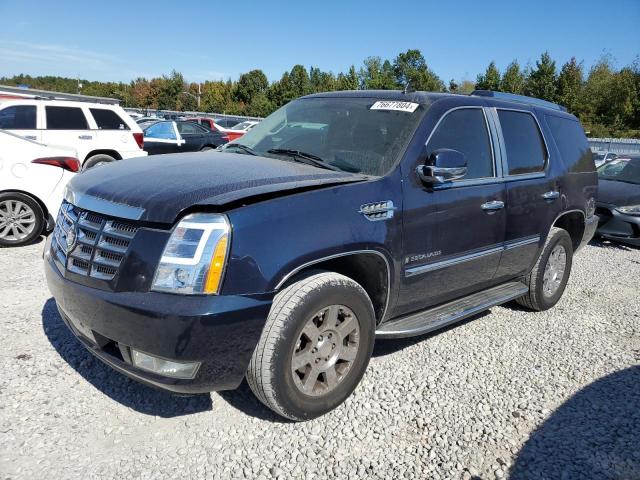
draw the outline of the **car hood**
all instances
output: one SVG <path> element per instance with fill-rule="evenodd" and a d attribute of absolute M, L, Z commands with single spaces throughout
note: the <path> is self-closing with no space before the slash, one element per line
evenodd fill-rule
<path fill-rule="evenodd" d="M 267 194 L 279 193 L 286 194 L 294 190 L 320 187 L 344 183 L 362 181 L 370 178 L 364 175 L 326 170 L 304 164 L 264 157 L 222 152 L 196 152 L 142 157 L 119 161 L 91 169 L 75 177 L 70 183 L 65 197 L 79 207 L 107 215 L 151 222 L 172 223 L 186 209 L 197 205 L 220 207 L 236 201 Z"/>
<path fill-rule="evenodd" d="M 640 185 L 624 182 L 600 179 L 598 183 L 598 202 L 604 204 L 619 206 L 636 205 L 640 204 Z"/>

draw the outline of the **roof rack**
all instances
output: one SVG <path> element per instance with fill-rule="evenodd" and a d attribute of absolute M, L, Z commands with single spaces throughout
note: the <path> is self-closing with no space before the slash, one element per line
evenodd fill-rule
<path fill-rule="evenodd" d="M 474 96 L 492 97 L 497 99 L 522 103 L 567 112 L 566 108 L 558 104 L 537 98 L 533 97 L 502 92 L 497 92 L 490 90 L 475 90 L 469 95 Z"/>
<path fill-rule="evenodd" d="M 85 95 L 55 92 L 50 91 L 19 87 L 15 87 L 0 85 L 0 99 L 4 93 L 5 94 L 31 99 L 46 100 L 57 100 L 74 101 L 107 104 L 118 105 L 121 100 L 111 98 Z"/>

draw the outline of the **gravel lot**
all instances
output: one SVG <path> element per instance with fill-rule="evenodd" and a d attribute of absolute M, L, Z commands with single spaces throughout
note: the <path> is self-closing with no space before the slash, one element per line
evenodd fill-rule
<path fill-rule="evenodd" d="M 640 479 L 640 251 L 607 243 L 590 245 L 576 257 L 570 283 L 562 301 L 551 311 L 535 314 L 511 305 L 499 307 L 445 331 L 417 339 L 379 342 L 362 384 L 344 405 L 323 418 L 301 424 L 282 422 L 254 399 L 245 383 L 238 391 L 191 397 L 176 397 L 144 387 L 102 365 L 81 347 L 64 326 L 43 280 L 40 244 L 22 248 L 0 250 L 0 326 L 5 345 L 0 356 L 0 478 L 307 478 L 538 478 L 561 479 L 594 478 Z"/>

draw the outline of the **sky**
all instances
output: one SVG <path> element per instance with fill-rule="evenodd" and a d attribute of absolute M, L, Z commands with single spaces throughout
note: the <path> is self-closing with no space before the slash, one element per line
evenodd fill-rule
<path fill-rule="evenodd" d="M 262 69 L 271 81 L 278 80 L 283 73 L 297 63 L 335 72 L 346 71 L 353 63 L 358 69 L 367 56 L 378 56 L 392 60 L 399 52 L 420 48 L 430 67 L 445 81 L 474 80 L 493 59 L 501 71 L 515 58 L 523 65 L 533 64 L 543 51 L 548 51 L 559 66 L 574 56 L 588 68 L 604 55 L 609 55 L 617 66 L 629 65 L 640 53 L 640 0 L 578 1 L 548 0 L 498 0 L 493 2 L 432 0 L 390 2 L 334 0 L 311 2 L 286 0 L 222 2 L 203 0 L 195 2 L 129 0 L 85 1 L 0 0 L 0 77 L 17 74 L 54 75 L 104 81 L 129 81 L 139 77 L 154 77 L 177 70 L 190 82 L 232 78 L 256 68 Z"/>

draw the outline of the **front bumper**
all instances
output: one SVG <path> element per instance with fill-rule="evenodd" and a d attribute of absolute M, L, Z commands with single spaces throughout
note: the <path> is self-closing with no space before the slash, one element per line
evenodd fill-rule
<path fill-rule="evenodd" d="M 602 237 L 608 239 L 625 243 L 636 246 L 640 246 L 640 217 L 624 214 L 617 211 L 613 205 L 601 204 L 597 204 L 596 211 L 600 219 L 598 225 L 597 234 Z"/>
<path fill-rule="evenodd" d="M 155 292 L 110 292 L 81 285 L 64 278 L 50 259 L 49 248 L 45 247 L 45 270 L 47 282 L 63 319 L 72 332 L 92 354 L 115 369 L 143 383 L 180 393 L 189 394 L 236 388 L 242 381 L 252 354 L 259 339 L 272 302 L 271 295 L 243 296 L 184 296 Z M 135 367 L 130 360 L 130 348 L 163 358 L 183 362 L 202 362 L 195 378 L 186 380 L 161 376 Z"/>

